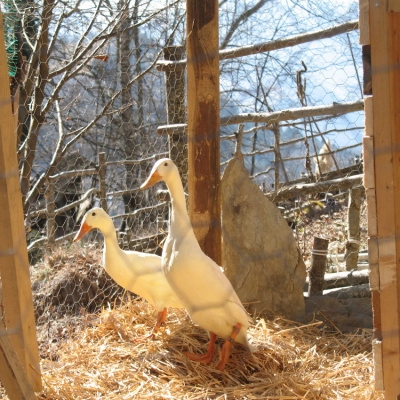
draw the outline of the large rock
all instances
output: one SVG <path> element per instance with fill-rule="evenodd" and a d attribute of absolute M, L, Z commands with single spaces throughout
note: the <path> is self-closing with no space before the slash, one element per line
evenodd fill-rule
<path fill-rule="evenodd" d="M 245 167 L 242 154 L 238 152 L 229 163 L 224 173 L 221 184 L 223 255 L 223 264 L 225 272 L 238 294 L 243 303 L 248 303 L 251 311 L 261 315 L 278 314 L 290 319 L 299 320 L 304 316 L 305 308 L 303 289 L 306 277 L 306 268 L 294 238 L 292 231 L 276 206 L 265 197 L 257 185 L 251 181 L 248 173 Z"/>

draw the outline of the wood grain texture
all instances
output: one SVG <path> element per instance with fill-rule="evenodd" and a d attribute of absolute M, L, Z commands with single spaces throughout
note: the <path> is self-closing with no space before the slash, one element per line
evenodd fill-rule
<path fill-rule="evenodd" d="M 369 0 L 359 0 L 359 25 L 360 37 L 359 42 L 361 45 L 365 45 L 370 44 L 369 22 Z"/>
<path fill-rule="evenodd" d="M 28 400 L 35 400 L 36 396 L 23 367 L 17 355 L 15 354 L 13 346 L 9 337 L 5 329 L 0 329 L 0 368 L 1 372 L 0 377 L 1 382 L 5 389 L 10 400 L 19 400 L 23 399 Z"/>
<path fill-rule="evenodd" d="M 400 71 L 398 67 L 400 60 L 400 13 L 388 12 L 389 5 L 387 0 L 375 0 L 370 2 L 370 29 L 372 76 L 373 108 L 374 157 L 377 217 L 377 229 L 379 260 L 379 293 L 380 325 L 374 323 L 377 329 L 381 329 L 380 335 L 382 339 L 382 375 L 385 398 L 394 399 L 400 394 L 400 337 L 399 333 L 400 319 L 399 311 L 400 247 L 400 204 L 398 200 L 400 193 Z M 376 364 L 375 369 L 379 371 L 380 366 Z"/>
<path fill-rule="evenodd" d="M 0 40 L 0 208 L 1 212 L 0 225 L 0 270 L 3 293 L 3 302 L 5 314 L 5 321 L 7 329 L 14 332 L 10 337 L 13 348 L 25 370 L 28 379 L 35 390 L 41 390 L 41 382 L 37 341 L 29 270 L 29 266 L 24 225 L 21 194 L 17 161 L 14 118 L 12 112 L 11 101 L 4 40 Z M 2 17 L 0 13 L 0 37 L 4 36 Z"/>
<path fill-rule="evenodd" d="M 218 2 L 214 0 L 187 0 L 187 74 L 188 106 L 188 154 L 189 192 L 189 213 L 196 236 L 204 252 L 212 258 L 219 264 L 221 263 L 221 232 L 220 209 L 220 158 L 219 125 L 220 121 L 219 90 L 219 50 L 218 27 Z"/>

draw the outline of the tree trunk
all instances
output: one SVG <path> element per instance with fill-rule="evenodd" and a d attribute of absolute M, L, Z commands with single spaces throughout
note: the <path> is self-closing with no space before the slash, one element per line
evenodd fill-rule
<path fill-rule="evenodd" d="M 121 26 L 121 32 L 118 43 L 119 47 L 120 81 L 122 91 L 121 98 L 121 128 L 123 140 L 123 146 L 126 160 L 140 160 L 142 155 L 142 150 L 143 145 L 142 141 L 143 135 L 141 131 L 143 124 L 143 112 L 142 108 L 143 102 L 142 97 L 143 93 L 140 81 L 138 81 L 137 98 L 134 100 L 132 93 L 133 89 L 129 87 L 129 83 L 132 79 L 132 36 L 136 48 L 134 52 L 136 64 L 134 68 L 137 75 L 141 72 L 140 60 L 139 29 L 136 25 L 133 29 L 128 29 L 137 17 L 138 5 L 138 0 L 136 0 L 134 9 L 133 16 L 129 16 L 129 10 L 125 10 L 126 15 Z M 128 164 L 126 167 L 126 188 L 134 188 L 140 185 L 141 179 L 140 166 L 133 164 Z M 124 195 L 123 198 L 126 214 L 130 213 L 138 208 L 142 205 L 143 193 L 137 190 L 134 195 L 130 194 Z M 134 232 L 135 219 L 127 219 L 125 227 Z M 121 7 L 125 4 L 121 1 Z M 134 104 L 137 104 L 134 111 Z"/>
<path fill-rule="evenodd" d="M 34 163 L 36 149 L 39 131 L 44 120 L 42 113 L 42 106 L 45 94 L 45 88 L 47 84 L 49 71 L 48 60 L 49 27 L 55 3 L 55 0 L 48 0 L 43 6 L 42 24 L 40 28 L 39 37 L 35 50 L 36 54 L 32 56 L 38 58 L 37 68 L 39 68 L 38 78 L 37 83 L 33 86 L 33 82 L 30 82 L 29 77 L 26 81 L 27 93 L 27 98 L 31 103 L 29 110 L 31 116 L 29 130 L 27 133 L 27 143 L 24 147 L 24 152 L 21 163 L 21 185 L 22 197 L 24 202 L 29 190 L 32 170 Z M 27 210 L 29 204 L 24 204 L 24 210 Z M 18 121 L 24 123 L 27 121 Z"/>

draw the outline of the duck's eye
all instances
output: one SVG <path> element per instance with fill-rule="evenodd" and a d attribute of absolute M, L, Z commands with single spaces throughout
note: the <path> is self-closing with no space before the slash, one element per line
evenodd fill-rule
<path fill-rule="evenodd" d="M 167 161 L 166 163 L 165 161 L 164 166 L 167 167 L 168 165 Z"/>
<path fill-rule="evenodd" d="M 94 212 L 93 211 L 92 216 L 96 216 L 96 212 Z"/>

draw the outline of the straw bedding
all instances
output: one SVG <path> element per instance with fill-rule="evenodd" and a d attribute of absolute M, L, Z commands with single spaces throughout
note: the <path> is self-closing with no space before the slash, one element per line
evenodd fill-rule
<path fill-rule="evenodd" d="M 371 331 L 361 330 L 351 334 L 343 334 L 328 327 L 319 321 L 304 325 L 278 318 L 269 321 L 259 318 L 249 332 L 252 343 L 259 346 L 259 351 L 250 355 L 241 345 L 236 345 L 224 371 L 215 370 L 219 358 L 216 352 L 213 362 L 207 366 L 188 360 L 185 351 L 206 352 L 208 337 L 205 331 L 191 322 L 184 310 L 170 310 L 165 327 L 159 332 L 154 340 L 144 340 L 145 335 L 150 334 L 156 318 L 156 311 L 142 299 L 128 300 L 121 305 L 104 309 L 96 315 L 84 314 L 81 328 L 71 334 L 69 339 L 62 342 L 59 348 L 57 361 L 42 361 L 44 390 L 39 399 L 246 399 L 383 399 L 383 394 L 374 391 L 372 354 L 371 349 Z M 217 349 L 221 350 L 221 342 L 217 342 Z"/>

